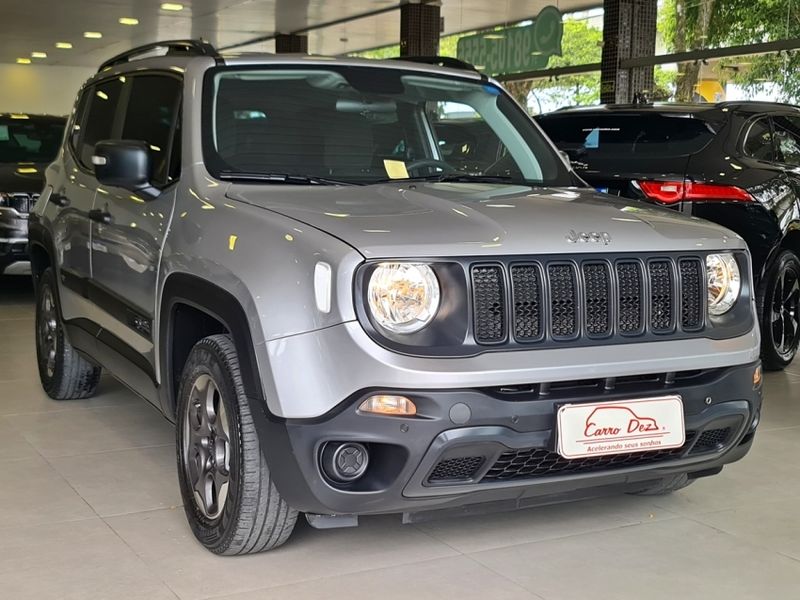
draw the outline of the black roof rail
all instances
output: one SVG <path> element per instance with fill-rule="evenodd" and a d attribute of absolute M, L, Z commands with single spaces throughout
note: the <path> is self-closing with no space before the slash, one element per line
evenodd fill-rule
<path fill-rule="evenodd" d="M 479 73 L 478 69 L 473 65 L 465 61 L 456 58 L 441 56 L 402 56 L 398 57 L 393 57 L 392 60 L 399 60 L 419 63 L 432 65 L 463 70 L 467 70 Z"/>
<path fill-rule="evenodd" d="M 217 50 L 209 43 L 202 40 L 193 40 L 174 40 L 155 42 L 137 47 L 108 59 L 100 65 L 98 72 L 103 71 L 113 66 L 129 62 L 132 58 L 163 47 L 167 50 L 166 56 L 208 56 L 216 58 L 219 57 Z"/>

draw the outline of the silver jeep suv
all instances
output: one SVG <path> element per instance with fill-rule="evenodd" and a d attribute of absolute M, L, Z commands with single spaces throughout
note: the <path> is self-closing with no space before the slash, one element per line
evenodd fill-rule
<path fill-rule="evenodd" d="M 46 187 L 30 219 L 30 249 L 37 293 L 37 349 L 42 386 L 53 399 L 91 397 L 104 368 L 176 423 L 178 477 L 189 522 L 199 542 L 220 555 L 268 550 L 286 542 L 301 511 L 316 528 L 355 525 L 360 515 L 401 512 L 406 523 L 436 515 L 514 508 L 610 493 L 668 493 L 741 458 L 751 446 L 761 404 L 759 345 L 748 251 L 741 238 L 720 227 L 670 211 L 605 196 L 586 187 L 527 115 L 497 83 L 451 59 L 379 62 L 310 56 L 220 55 L 205 43 L 181 40 L 140 48 L 109 60 L 80 91 L 59 157 L 46 171 Z"/>

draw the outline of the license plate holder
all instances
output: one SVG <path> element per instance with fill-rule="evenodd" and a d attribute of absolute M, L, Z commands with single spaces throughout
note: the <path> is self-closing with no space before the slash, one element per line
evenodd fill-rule
<path fill-rule="evenodd" d="M 556 419 L 558 454 L 567 459 L 623 454 L 678 448 L 685 444 L 685 428 L 682 398 L 678 394 L 659 397 L 580 404 L 564 404 L 559 407 Z"/>

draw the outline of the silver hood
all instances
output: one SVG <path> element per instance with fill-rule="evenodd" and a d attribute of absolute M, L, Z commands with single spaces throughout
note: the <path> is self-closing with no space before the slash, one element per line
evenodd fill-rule
<path fill-rule="evenodd" d="M 268 209 L 330 234 L 348 243 L 368 258 L 394 257 L 398 258 L 497 255 L 521 255 L 578 252 L 599 252 L 690 251 L 746 248 L 745 243 L 735 234 L 717 225 L 668 210 L 598 194 L 589 189 L 560 189 L 488 184 L 456 183 L 404 182 L 350 187 L 232 184 L 227 191 L 228 198 Z"/>

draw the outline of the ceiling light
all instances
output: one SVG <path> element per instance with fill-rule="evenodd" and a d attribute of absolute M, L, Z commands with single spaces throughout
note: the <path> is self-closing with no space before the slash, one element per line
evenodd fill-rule
<path fill-rule="evenodd" d="M 183 10 L 184 6 L 183 4 L 175 3 L 167 3 L 161 3 L 161 9 L 167 11 L 179 11 Z"/>
<path fill-rule="evenodd" d="M 35 51 L 31 53 L 31 57 L 33 58 L 42 59 L 47 58 L 47 53 L 45 52 L 39 51 Z"/>
<path fill-rule="evenodd" d="M 139 24 L 139 20 L 135 18 L 127 17 L 121 17 L 123 18 L 119 18 L 118 22 L 123 25 L 125 25 L 134 26 Z"/>
<path fill-rule="evenodd" d="M 86 38 L 91 39 L 98 39 L 102 38 L 102 34 L 101 32 L 97 32 L 87 31 L 88 32 L 84 32 L 83 36 Z"/>
<path fill-rule="evenodd" d="M 73 47 L 72 43 L 68 42 L 56 42 L 54 46 L 58 49 L 72 49 Z"/>
<path fill-rule="evenodd" d="M 31 59 L 26 57 L 21 57 L 16 59 L 16 63 L 19 64 L 31 64 Z"/>

